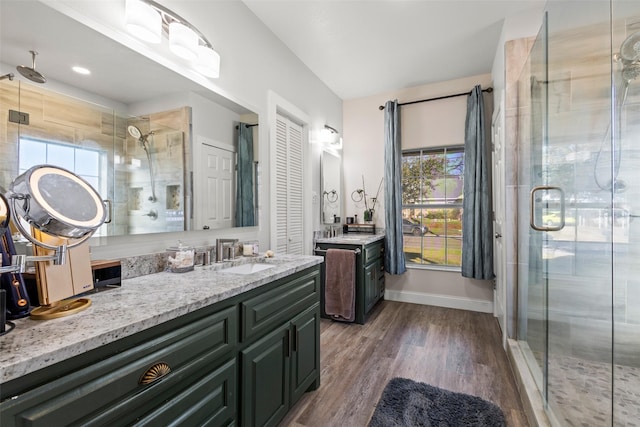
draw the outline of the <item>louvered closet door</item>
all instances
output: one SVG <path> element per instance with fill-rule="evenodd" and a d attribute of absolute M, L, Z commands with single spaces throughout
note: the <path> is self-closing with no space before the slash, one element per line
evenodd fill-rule
<path fill-rule="evenodd" d="M 302 127 L 292 122 L 285 117 L 277 114 L 276 123 L 276 208 L 276 251 L 280 253 L 303 254 L 303 213 L 302 178 L 303 148 Z"/>

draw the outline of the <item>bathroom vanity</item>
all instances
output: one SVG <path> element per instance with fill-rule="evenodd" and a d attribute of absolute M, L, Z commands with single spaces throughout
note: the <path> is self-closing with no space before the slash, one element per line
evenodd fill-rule
<path fill-rule="evenodd" d="M 251 426 L 276 425 L 305 391 L 317 389 L 320 382 L 319 328 L 320 316 L 320 256 L 282 256 L 264 261 L 273 267 L 261 269 L 225 269 L 230 263 L 200 267 L 190 273 L 174 274 L 165 272 L 124 280 L 120 288 L 92 295 L 93 306 L 83 312 L 69 317 L 46 321 L 18 320 L 14 331 L 0 338 L 0 414 L 2 427 L 21 425 L 43 426 L 92 425 L 164 425 Z"/>
<path fill-rule="evenodd" d="M 329 238 L 321 238 L 316 240 L 315 255 L 325 255 L 327 250 L 332 248 L 356 251 L 356 264 L 355 269 L 356 275 L 355 284 L 356 288 L 355 301 L 355 323 L 364 324 L 370 312 L 378 301 L 384 298 L 385 287 L 384 252 L 384 234 L 366 234 L 352 233 Z M 324 302 L 325 264 L 322 264 L 322 277 L 321 310 L 322 317 L 327 317 L 324 308 Z"/>

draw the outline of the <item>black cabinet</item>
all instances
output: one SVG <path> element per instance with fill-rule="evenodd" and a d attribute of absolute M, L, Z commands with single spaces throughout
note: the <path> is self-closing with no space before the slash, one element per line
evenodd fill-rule
<path fill-rule="evenodd" d="M 378 301 L 384 298 L 385 285 L 384 268 L 384 240 L 379 240 L 365 245 L 338 243 L 317 243 L 316 247 L 318 255 L 325 254 L 327 250 L 332 248 L 352 250 L 356 252 L 356 287 L 355 310 L 355 323 L 364 324 L 368 315 Z M 329 318 L 324 309 L 324 286 L 325 276 L 323 263 L 322 269 L 321 316 Z"/>
<path fill-rule="evenodd" d="M 305 391 L 318 388 L 320 379 L 320 351 L 319 306 L 320 272 L 318 265 L 132 335 L 1 385 L 0 426 L 7 427 L 27 425 L 52 427 L 77 425 L 88 426 L 152 425 L 217 426 L 241 425 L 246 426 L 276 425 Z"/>

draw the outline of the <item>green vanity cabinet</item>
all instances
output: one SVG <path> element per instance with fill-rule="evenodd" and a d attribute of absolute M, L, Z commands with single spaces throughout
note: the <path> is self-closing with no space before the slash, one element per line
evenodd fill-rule
<path fill-rule="evenodd" d="M 162 323 L 5 383 L 0 386 L 0 423 L 1 427 L 24 426 L 109 426 L 132 425 L 142 426 L 175 425 L 190 426 L 275 425 L 304 392 L 318 387 L 320 379 L 319 348 L 319 306 L 320 266 L 316 265 Z M 251 410 L 256 415 L 246 416 L 247 402 L 251 402 Z M 276 406 L 277 414 L 265 415 Z"/>
<path fill-rule="evenodd" d="M 66 426 L 73 425 L 92 426 L 121 425 L 156 425 L 159 420 L 166 425 L 172 422 L 195 425 L 226 425 L 235 418 L 237 402 L 236 388 L 236 356 L 238 319 L 236 306 L 214 311 L 201 310 L 126 338 L 77 357 L 72 364 L 63 362 L 33 373 L 22 385 L 25 389 L 0 405 L 2 426 Z"/>
<path fill-rule="evenodd" d="M 248 345 L 241 351 L 240 360 L 242 382 L 241 387 L 241 426 L 276 426 L 306 390 L 318 388 L 320 378 L 320 310 L 319 306 L 320 275 L 317 269 L 240 304 L 243 327 L 242 336 Z M 266 334 L 262 331 L 272 331 Z"/>
<path fill-rule="evenodd" d="M 316 255 L 325 254 L 328 249 L 332 248 L 352 250 L 356 251 L 356 290 L 355 313 L 355 323 L 364 324 L 368 315 L 378 301 L 384 298 L 385 285 L 384 268 L 384 239 L 364 245 L 345 243 L 328 243 L 320 242 L 316 244 Z M 322 270 L 322 278 L 321 311 L 323 317 L 328 317 L 324 310 L 324 284 L 325 276 L 323 263 Z"/>

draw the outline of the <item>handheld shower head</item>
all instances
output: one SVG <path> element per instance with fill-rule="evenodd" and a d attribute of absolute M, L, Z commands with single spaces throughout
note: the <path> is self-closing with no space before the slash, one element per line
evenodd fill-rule
<path fill-rule="evenodd" d="M 145 145 L 147 141 L 148 136 L 152 135 L 154 134 L 153 130 L 148 133 L 143 135 L 141 131 L 137 126 L 133 125 L 129 125 L 127 128 L 129 134 L 133 137 L 137 139 L 143 147 L 143 148 L 147 149 Z"/>
<path fill-rule="evenodd" d="M 16 68 L 18 72 L 28 79 L 36 83 L 41 83 L 41 84 L 46 82 L 46 78 L 39 72 L 35 70 L 36 62 L 36 56 L 38 52 L 32 50 L 28 52 L 32 53 L 32 67 L 29 67 L 21 65 L 17 66 Z"/>
<path fill-rule="evenodd" d="M 640 31 L 637 31 L 626 38 L 621 45 L 620 50 L 620 55 L 624 60 L 631 61 L 635 61 L 640 59 Z"/>

